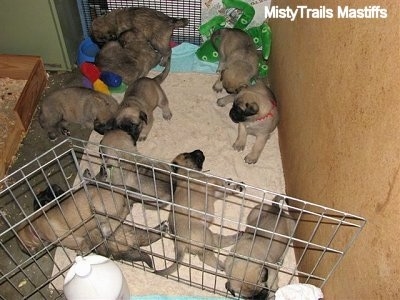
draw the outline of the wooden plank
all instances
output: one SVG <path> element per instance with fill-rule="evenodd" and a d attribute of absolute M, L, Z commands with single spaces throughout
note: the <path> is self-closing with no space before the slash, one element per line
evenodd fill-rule
<path fill-rule="evenodd" d="M 0 54 L 0 77 L 7 77 L 15 79 L 22 79 L 27 80 L 31 74 L 38 60 L 42 60 L 39 56 L 17 55 Z"/>
<path fill-rule="evenodd" d="M 0 77 L 5 77 L 27 81 L 15 106 L 13 111 L 15 123 L 8 133 L 5 144 L 4 149 L 0 149 L 1 154 L 0 157 L 0 178 L 6 175 L 7 171 L 19 149 L 20 144 L 28 130 L 31 120 L 47 82 L 47 75 L 42 60 L 39 56 L 15 55 L 0 54 Z"/>
<path fill-rule="evenodd" d="M 15 117 L 15 122 L 8 134 L 4 145 L 4 149 L 0 149 L 2 153 L 0 156 L 0 178 L 3 178 L 6 174 L 9 167 L 13 161 L 14 157 L 18 151 L 21 142 L 25 134 L 24 126 L 23 125 L 18 117 L 14 111 Z"/>
<path fill-rule="evenodd" d="M 15 109 L 26 131 L 28 130 L 31 120 L 36 108 L 47 81 L 47 77 L 42 60 L 39 58 L 36 62 L 30 74 L 26 84 L 16 105 Z"/>

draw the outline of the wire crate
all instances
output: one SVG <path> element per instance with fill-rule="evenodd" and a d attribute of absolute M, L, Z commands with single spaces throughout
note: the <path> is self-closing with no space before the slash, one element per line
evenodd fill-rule
<path fill-rule="evenodd" d="M 240 258 L 248 263 L 256 263 L 275 271 L 275 276 L 269 276 L 268 281 L 271 296 L 276 291 L 277 287 L 299 282 L 313 284 L 318 287 L 323 287 L 361 231 L 366 221 L 361 217 L 282 195 L 235 181 L 187 169 L 187 174 L 179 176 L 160 167 L 160 163 L 170 168 L 175 165 L 121 150 L 105 151 L 95 143 L 69 138 L 2 180 L 0 196 L 1 212 L 0 254 L 1 260 L 0 299 L 55 299 L 63 297 L 62 286 L 63 280 L 77 253 L 84 255 L 94 252 L 119 258 L 112 246 L 115 239 L 112 234 L 105 234 L 103 228 L 104 221 L 126 225 L 130 232 L 125 231 L 120 243 L 125 246 L 132 246 L 129 236 L 137 230 L 157 238 L 155 242 L 134 249 L 153 260 L 153 268 L 142 261 L 119 260 L 129 284 L 129 271 L 137 275 L 139 271 L 154 276 L 150 289 L 157 285 L 157 278 L 166 278 L 151 273 L 169 266 L 175 259 L 174 243 L 182 238 L 170 232 L 164 232 L 157 225 L 168 219 L 169 212 L 177 210 L 177 205 L 156 197 L 143 194 L 140 183 L 135 190 L 125 185 L 112 185 L 89 176 L 97 174 L 106 161 L 116 171 L 123 172 L 122 167 L 133 171 L 139 165 L 148 169 L 155 188 L 157 188 L 157 172 L 165 172 L 172 191 L 177 179 L 188 183 L 187 194 L 190 202 L 191 186 L 201 184 L 207 192 L 213 188 L 213 179 L 218 179 L 225 183 L 218 187 L 221 195 L 215 203 L 215 213 L 207 218 L 212 232 L 216 234 L 235 234 L 250 228 L 261 233 L 263 229 L 246 225 L 246 219 L 250 211 L 259 203 L 269 207 L 279 195 L 277 220 L 285 219 L 290 229 L 287 235 L 272 231 L 268 232 L 274 238 L 284 238 L 284 256 L 275 262 L 257 260 L 233 252 L 233 246 L 223 248 L 210 245 L 203 245 L 203 254 L 210 251 L 223 263 L 229 255 Z M 83 200 L 93 205 L 89 189 L 97 191 L 105 189 L 110 192 L 101 201 L 117 201 L 115 197 L 121 197 L 129 209 L 123 217 L 92 209 L 91 214 L 74 226 L 69 228 L 52 242 L 44 241 L 35 222 L 39 218 L 49 221 L 52 211 L 59 210 L 59 219 L 68 220 L 69 216 L 63 212 L 63 203 L 68 200 L 79 206 L 77 192 L 83 190 Z M 198 257 L 187 252 L 177 271 L 168 276 L 168 281 L 180 283 L 227 298 L 234 298 L 225 287 L 226 281 L 230 279 L 225 272 L 205 264 Z M 40 248 L 28 255 L 23 252 L 21 229 L 29 226 L 39 238 Z M 74 251 L 65 246 L 66 240 L 72 238 L 77 241 L 83 235 L 89 240 L 89 249 L 79 248 Z M 50 186 L 51 196 L 35 211 L 33 203 L 41 199 L 37 194 Z M 309 226 L 309 238 L 297 237 L 297 229 L 301 224 Z M 96 232 L 101 232 L 100 238 L 94 238 L 87 226 L 92 221 Z M 313 263 L 304 267 L 302 263 L 310 259 L 309 254 L 313 252 Z M 199 244 L 186 238 L 189 248 Z M 159 206 L 148 206 L 148 200 L 158 202 Z M 48 225 L 46 230 L 52 232 L 57 229 Z M 54 184 L 58 185 L 63 191 L 57 193 Z M 195 179 L 194 174 L 202 174 L 202 179 Z M 135 295 L 135 289 L 131 287 L 131 293 Z M 81 214 L 82 210 L 77 209 L 77 214 Z M 205 192 L 205 200 L 210 196 Z M 83 228 L 83 234 L 77 234 Z"/>
<path fill-rule="evenodd" d="M 84 37 L 88 37 L 93 19 L 114 9 L 128 7 L 148 7 L 162 12 L 172 17 L 183 18 L 189 18 L 189 23 L 186 27 L 175 29 L 171 39 L 178 43 L 187 42 L 199 45 L 201 42 L 201 37 L 198 31 L 198 29 L 201 24 L 201 15 L 202 5 L 200 0 L 179 0 L 173 1 L 151 0 L 78 0 L 78 4 Z"/>

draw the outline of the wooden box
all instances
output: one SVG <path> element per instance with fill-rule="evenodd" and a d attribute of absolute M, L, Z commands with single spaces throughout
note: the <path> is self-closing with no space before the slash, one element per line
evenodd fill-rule
<path fill-rule="evenodd" d="M 13 116 L 8 116 L 15 121 L 11 123 L 4 142 L 0 144 L 0 178 L 3 178 L 12 162 L 13 158 L 17 152 L 20 144 L 25 135 L 28 130 L 31 120 L 43 91 L 46 85 L 47 80 L 47 76 L 42 59 L 38 56 L 14 55 L 0 54 L 0 77 L 6 77 L 14 79 L 22 79 L 27 81 L 14 108 Z"/>

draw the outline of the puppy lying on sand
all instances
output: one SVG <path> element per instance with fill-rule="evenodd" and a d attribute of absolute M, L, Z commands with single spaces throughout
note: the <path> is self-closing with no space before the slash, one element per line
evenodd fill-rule
<path fill-rule="evenodd" d="M 238 151 L 242 151 L 245 147 L 248 135 L 254 135 L 256 139 L 250 153 L 246 155 L 245 162 L 249 164 L 253 164 L 257 162 L 260 155 L 267 141 L 277 125 L 279 120 L 278 111 L 274 95 L 266 85 L 259 79 L 254 85 L 250 85 L 241 89 L 238 94 L 231 94 L 217 100 L 217 104 L 222 107 L 233 102 L 229 115 L 231 119 L 234 123 L 238 123 L 238 136 L 232 147 Z"/>
<path fill-rule="evenodd" d="M 116 190 L 87 185 L 87 192 L 83 187 L 60 201 L 60 206 L 56 205 L 37 217 L 18 232 L 20 246 L 23 251 L 32 254 L 45 245 L 52 243 L 85 253 L 89 252 L 93 247 L 100 245 L 96 252 L 103 255 L 111 255 L 116 259 L 122 259 L 130 261 L 145 261 L 151 268 L 153 265 L 152 260 L 149 256 L 138 249 L 138 247 L 147 245 L 161 238 L 160 231 L 167 231 L 167 224 L 163 223 L 149 231 L 127 225 L 122 223 L 129 212 L 129 205 L 124 193 Z M 41 198 L 41 207 L 49 201 L 49 197 Z M 43 193 L 51 194 L 55 187 L 47 188 Z M 106 238 L 110 240 L 106 247 L 101 244 Z"/>
<path fill-rule="evenodd" d="M 133 29 L 142 33 L 145 38 L 150 44 L 162 57 L 162 65 L 165 65 L 171 54 L 170 41 L 174 29 L 184 27 L 189 23 L 188 19 L 171 17 L 159 11 L 144 7 L 131 7 L 112 10 L 108 13 L 93 20 L 91 28 L 91 34 L 94 40 L 98 43 L 104 43 L 108 41 L 118 39 L 123 32 Z"/>
<path fill-rule="evenodd" d="M 161 55 L 151 45 L 142 33 L 136 29 L 131 29 L 120 34 L 119 41 L 110 41 L 103 46 L 96 57 L 95 64 L 103 71 L 110 71 L 121 76 L 125 84 L 129 85 L 135 82 L 139 78 L 147 76 L 150 70 L 157 66 L 161 61 Z M 163 77 L 158 81 L 161 83 L 165 79 L 169 72 L 170 68 L 170 59 L 167 58 L 163 72 L 158 76 Z"/>
<path fill-rule="evenodd" d="M 230 183 L 221 179 L 213 178 L 208 178 L 197 173 L 190 173 L 191 180 L 184 178 L 177 178 L 176 189 L 174 193 L 174 204 L 169 215 L 170 232 L 176 237 L 175 244 L 176 261 L 170 266 L 165 269 L 155 271 L 156 274 L 165 276 L 170 274 L 178 269 L 178 263 L 182 261 L 186 252 L 197 255 L 201 261 L 214 268 L 220 270 L 224 270 L 224 264 L 218 259 L 213 251 L 204 247 L 207 246 L 223 248 L 234 244 L 238 237 L 238 234 L 225 236 L 212 232 L 209 228 L 214 220 L 214 202 L 225 193 L 231 192 L 224 188 Z M 188 153 L 184 153 L 176 157 L 173 163 L 176 164 L 175 171 L 178 175 L 187 175 L 189 171 L 185 168 L 201 171 L 203 163 L 205 159 L 203 152 L 198 150 Z M 194 180 L 204 180 L 209 184 L 205 185 Z"/>
<path fill-rule="evenodd" d="M 79 124 L 90 129 L 94 129 L 102 135 L 106 125 L 114 116 L 118 109 L 118 102 L 111 96 L 83 87 L 69 87 L 55 91 L 43 99 L 39 117 L 39 122 L 42 128 L 48 132 L 48 136 L 51 140 L 55 140 L 60 134 L 71 135 L 67 127 L 68 123 L 74 123 Z"/>
<path fill-rule="evenodd" d="M 140 129 L 140 133 L 138 141 L 142 141 L 146 139 L 153 125 L 154 120 L 153 113 L 154 109 L 158 107 L 162 110 L 163 118 L 166 120 L 170 120 L 172 116 L 167 97 L 160 85 L 161 77 L 150 79 L 152 78 L 144 77 L 139 79 L 129 86 L 125 93 L 123 100 L 120 105 L 111 126 L 114 129 L 121 129 L 131 134 L 134 139 L 139 127 Z"/>
<path fill-rule="evenodd" d="M 229 93 L 237 93 L 241 88 L 249 85 L 257 78 L 258 74 L 259 55 L 255 45 L 250 36 L 240 29 L 224 28 L 215 31 L 211 36 L 211 40 L 215 48 L 218 49 L 219 61 L 218 71 L 220 75 L 219 79 L 215 82 L 213 88 L 216 92 L 220 92 L 224 89 Z"/>
<path fill-rule="evenodd" d="M 277 290 L 277 270 L 263 263 L 264 261 L 275 264 L 281 260 L 287 247 L 289 240 L 289 218 L 287 214 L 281 211 L 278 205 L 259 204 L 252 209 L 247 218 L 247 224 L 251 226 L 247 228 L 234 247 L 231 251 L 232 255 L 228 256 L 225 262 L 225 270 L 228 280 L 226 283 L 226 288 L 233 296 L 237 296 L 241 298 L 264 299 L 268 296 L 268 289 Z M 279 201 L 280 197 L 276 196 L 274 202 Z M 274 232 L 284 236 L 279 236 L 272 233 Z M 259 260 L 261 262 L 256 262 L 251 259 Z M 236 254 L 244 256 L 242 257 L 236 256 Z M 264 287 L 267 283 L 267 288 Z"/>

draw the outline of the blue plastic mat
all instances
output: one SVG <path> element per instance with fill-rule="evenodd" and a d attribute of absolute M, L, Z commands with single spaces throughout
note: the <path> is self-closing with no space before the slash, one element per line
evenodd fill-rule
<path fill-rule="evenodd" d="M 199 46 L 189 43 L 184 42 L 172 48 L 171 64 L 171 68 L 170 72 L 191 72 L 208 73 L 215 74 L 219 63 L 211 63 L 202 61 L 198 59 L 195 53 L 199 47 Z M 162 71 L 164 67 L 157 66 L 154 70 L 158 71 Z"/>

